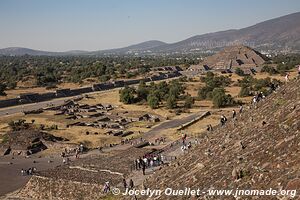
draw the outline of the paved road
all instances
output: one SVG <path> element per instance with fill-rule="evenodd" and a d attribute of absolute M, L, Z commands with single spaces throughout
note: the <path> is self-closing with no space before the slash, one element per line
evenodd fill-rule
<path fill-rule="evenodd" d="M 58 157 L 54 158 L 22 158 L 14 159 L 13 160 L 11 156 L 7 157 L 1 157 L 0 160 L 0 196 L 1 196 L 14 191 L 20 188 L 26 184 L 30 178 L 30 176 L 22 176 L 21 173 L 21 169 L 26 169 L 26 170 L 32 167 L 34 167 L 38 170 L 42 170 L 52 168 L 61 164 L 63 162 Z M 48 162 L 49 160 L 53 161 L 49 164 Z M 32 162 L 36 160 L 36 163 Z"/>
<path fill-rule="evenodd" d="M 49 104 L 56 106 L 64 104 L 66 100 L 75 99 L 81 96 L 83 96 L 87 94 L 97 94 L 109 91 L 111 91 L 119 89 L 120 88 L 115 88 L 115 89 L 100 91 L 88 93 L 82 95 L 67 97 L 65 97 L 54 99 L 47 101 L 32 103 L 30 104 L 26 104 L 15 106 L 4 108 L 0 108 L 0 116 L 10 115 L 23 112 L 24 111 L 28 111 L 35 110 L 43 108 L 48 107 Z"/>
<path fill-rule="evenodd" d="M 91 92 L 89 93 L 85 93 L 81 95 L 69 97 L 65 97 L 57 99 L 55 99 L 47 101 L 39 102 L 31 104 L 25 104 L 17 106 L 10 107 L 4 108 L 0 108 L 0 117 L 2 116 L 14 114 L 19 113 L 23 111 L 29 111 L 47 107 L 48 104 L 52 104 L 56 106 L 63 104 L 65 100 L 69 99 L 73 99 L 79 96 L 85 95 L 88 94 L 100 93 L 116 90 L 124 88 L 122 87 L 118 88 L 115 88 L 107 90 Z M 179 77 L 175 77 L 173 78 L 166 79 L 163 81 L 167 80 L 171 80 L 176 79 Z M 133 84 L 135 85 L 130 85 L 136 87 L 139 85 L 137 84 Z M 153 81 L 156 82 L 161 82 L 159 81 Z"/>
<path fill-rule="evenodd" d="M 160 124 L 161 125 L 156 126 L 152 129 L 144 134 L 143 137 L 144 139 L 151 140 L 149 141 L 155 140 L 155 136 L 159 137 L 160 132 L 167 129 L 174 128 L 178 127 L 188 122 L 189 122 L 195 118 L 200 116 L 204 114 L 205 112 L 206 111 L 202 111 L 194 114 L 192 114 L 184 118 L 171 120 Z"/>
<path fill-rule="evenodd" d="M 28 169 L 34 167 L 39 171 L 50 169 L 54 168 L 62 164 L 62 159 L 59 154 L 55 154 L 50 156 L 44 157 L 39 157 L 39 153 L 35 155 L 32 155 L 28 158 L 23 157 L 19 156 L 0 156 L 0 197 L 6 194 L 13 192 L 26 185 L 29 180 L 31 176 L 21 176 L 21 169 Z M 93 150 L 79 156 L 81 158 L 93 155 L 97 155 L 102 154 L 99 150 Z M 69 156 L 70 161 L 74 161 L 75 157 L 73 156 Z"/>
<path fill-rule="evenodd" d="M 48 101 L 35 103 L 31 104 L 26 104 L 18 106 L 11 107 L 5 108 L 0 109 L 0 116 L 2 116 L 14 114 L 19 113 L 23 111 L 28 111 L 35 110 L 47 107 L 48 104 L 50 103 L 56 106 L 59 105 L 63 104 L 67 99 L 71 99 L 71 96 L 70 98 L 56 99 Z M 74 98 L 73 96 L 72 98 Z"/>

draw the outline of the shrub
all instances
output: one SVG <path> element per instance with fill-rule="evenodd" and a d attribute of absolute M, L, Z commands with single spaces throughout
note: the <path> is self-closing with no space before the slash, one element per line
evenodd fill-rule
<path fill-rule="evenodd" d="M 250 87 L 246 87 L 244 86 L 242 87 L 241 88 L 239 94 L 240 97 L 246 97 L 251 95 L 251 92 Z"/>
<path fill-rule="evenodd" d="M 269 75 L 273 75 L 278 73 L 278 72 L 274 67 L 268 66 L 263 66 L 263 69 L 262 67 L 261 72 L 265 72 L 269 74 Z"/>
<path fill-rule="evenodd" d="M 185 97 L 184 106 L 186 108 L 191 108 L 194 103 L 195 102 L 193 97 L 189 96 L 187 96 Z"/>
<path fill-rule="evenodd" d="M 240 68 L 238 68 L 240 67 L 236 68 L 235 73 L 240 76 L 245 76 L 245 72 Z"/>
<path fill-rule="evenodd" d="M 6 96 L 5 89 L 6 89 L 6 85 L 2 83 L 0 83 L 0 96 Z"/>
<path fill-rule="evenodd" d="M 205 99 L 209 99 L 211 97 L 210 93 L 212 92 L 213 88 L 207 86 L 200 88 L 198 91 L 198 97 L 203 100 Z"/>
<path fill-rule="evenodd" d="M 215 88 L 212 93 L 212 99 L 214 107 L 218 108 L 223 107 L 235 105 L 236 103 L 230 94 L 227 95 L 225 92 L 224 88 Z"/>

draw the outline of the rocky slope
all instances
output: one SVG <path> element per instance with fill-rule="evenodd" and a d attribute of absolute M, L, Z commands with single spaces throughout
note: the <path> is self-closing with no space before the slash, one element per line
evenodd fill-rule
<path fill-rule="evenodd" d="M 153 189 L 163 189 L 168 187 L 182 189 L 187 187 L 204 190 L 211 189 L 271 189 L 300 189 L 300 135 L 300 87 L 299 89 L 300 80 L 294 80 L 287 84 L 258 104 L 257 109 L 253 108 L 245 111 L 238 118 L 234 126 L 232 119 L 227 123 L 226 127 L 216 129 L 211 133 L 207 133 L 203 134 L 199 144 L 183 157 L 180 158 L 169 166 L 165 167 L 147 180 L 146 187 Z M 198 198 L 203 199 L 239 199 L 231 196 L 221 196 L 207 197 L 207 194 L 203 194 Z M 240 199 L 290 199 L 288 198 L 266 196 L 254 197 L 244 196 Z M 157 199 L 168 199 L 172 197 L 162 196 Z"/>

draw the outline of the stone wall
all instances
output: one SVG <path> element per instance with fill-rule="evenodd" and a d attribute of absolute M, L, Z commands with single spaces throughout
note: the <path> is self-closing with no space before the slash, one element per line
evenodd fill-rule
<path fill-rule="evenodd" d="M 41 199 L 59 199 L 63 200 L 76 199 L 100 199 L 103 195 L 102 191 L 103 187 L 102 185 L 72 181 L 61 179 L 54 179 L 41 176 L 32 176 L 28 183 L 17 193 L 18 198 Z"/>
<path fill-rule="evenodd" d="M 20 98 L 12 98 L 14 99 L 1 100 L 0 103 L 0 108 L 7 107 L 11 106 L 18 105 Z"/>
<path fill-rule="evenodd" d="M 0 100 L 0 108 L 8 107 L 23 104 L 25 104 L 37 102 L 46 101 L 57 98 L 74 96 L 78 95 L 95 91 L 107 90 L 115 88 L 117 88 L 140 83 L 142 81 L 146 82 L 163 80 L 165 79 L 177 77 L 181 75 L 179 72 L 175 71 L 176 72 L 171 72 L 166 74 L 162 74 L 155 76 L 150 77 L 141 79 L 137 79 L 121 81 L 107 82 L 105 83 L 95 84 L 91 87 L 87 87 L 75 89 L 59 89 L 54 92 L 43 93 L 41 94 L 36 93 L 30 94 L 22 94 L 17 98 L 4 100 Z"/>

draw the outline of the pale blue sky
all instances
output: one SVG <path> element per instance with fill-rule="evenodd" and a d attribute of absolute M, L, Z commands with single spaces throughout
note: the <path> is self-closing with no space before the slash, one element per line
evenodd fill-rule
<path fill-rule="evenodd" d="M 79 49 L 82 50 L 97 50 L 111 48 L 122 47 L 149 40 L 159 40 L 170 43 L 182 40 L 192 36 L 205 33 L 237 28 L 242 28 L 269 19 L 300 11 L 300 0 L 0 0 L 0 48 L 11 47 L 25 47 L 42 50 L 55 51 L 62 51 Z"/>

